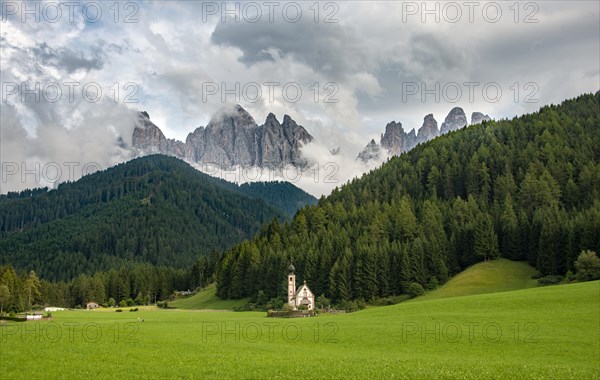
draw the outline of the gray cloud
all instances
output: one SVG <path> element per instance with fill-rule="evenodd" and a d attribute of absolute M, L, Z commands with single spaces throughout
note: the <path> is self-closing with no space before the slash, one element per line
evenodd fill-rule
<path fill-rule="evenodd" d="M 368 47 L 352 28 L 339 23 L 330 24 L 307 22 L 287 23 L 283 21 L 269 22 L 265 19 L 257 23 L 237 23 L 231 22 L 219 23 L 212 34 L 211 39 L 214 44 L 239 48 L 243 53 L 241 61 L 248 65 L 261 62 L 274 60 L 269 50 L 274 49 L 284 56 L 291 55 L 294 59 L 311 67 L 317 72 L 321 72 L 333 78 L 364 70 L 368 65 Z"/>
<path fill-rule="evenodd" d="M 42 42 L 31 50 L 36 60 L 45 65 L 53 66 L 57 68 L 66 70 L 69 74 L 81 69 L 88 71 L 93 70 L 101 70 L 104 65 L 104 54 L 100 47 L 92 47 L 87 55 L 80 51 L 78 52 L 68 48 L 62 48 L 56 49 L 49 46 L 46 42 Z"/>

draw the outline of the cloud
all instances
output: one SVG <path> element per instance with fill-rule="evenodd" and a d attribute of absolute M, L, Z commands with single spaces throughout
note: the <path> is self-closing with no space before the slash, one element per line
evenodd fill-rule
<path fill-rule="evenodd" d="M 95 70 L 99 70 L 103 68 L 104 63 L 102 50 L 98 47 L 92 47 L 90 57 L 86 57 L 83 52 L 76 52 L 67 48 L 61 48 L 57 49 L 51 48 L 45 41 L 31 50 L 35 59 L 44 65 L 50 65 L 68 72 L 68 73 L 72 73 L 78 70 L 82 69 L 86 71 Z"/>
<path fill-rule="evenodd" d="M 211 36 L 211 41 L 217 45 L 234 47 L 243 51 L 240 61 L 248 65 L 266 61 L 276 61 L 270 51 L 275 50 L 283 57 L 291 56 L 295 60 L 309 66 L 316 72 L 322 73 L 333 79 L 339 80 L 345 76 L 364 69 L 369 66 L 368 50 L 352 28 L 338 23 L 325 23 L 303 22 L 292 23 L 281 20 L 270 22 L 264 17 L 259 23 L 250 23 L 246 22 L 236 23 L 232 21 L 218 24 Z"/>
<path fill-rule="evenodd" d="M 433 21 L 432 15 L 423 23 L 420 14 L 403 19 L 403 2 L 333 2 L 334 23 L 323 23 L 323 17 L 333 11 L 320 2 L 319 22 L 314 21 L 313 3 L 302 3 L 303 18 L 295 23 L 284 21 L 279 7 L 271 24 L 265 16 L 259 23 L 222 21 L 220 14 L 203 19 L 204 2 L 137 2 L 136 23 L 114 22 L 110 2 L 102 3 L 104 19 L 96 23 L 85 22 L 78 7 L 74 23 L 65 18 L 56 23 L 21 21 L 17 14 L 0 25 L 0 61 L 2 81 L 30 86 L 58 83 L 65 92 L 64 82 L 80 83 L 72 101 L 65 96 L 58 102 L 34 101 L 32 95 L 21 101 L 21 88 L 0 105 L 1 160 L 14 162 L 97 161 L 106 166 L 129 158 L 117 142 L 131 139 L 131 118 L 137 110 L 148 110 L 167 137 L 184 140 L 189 132 L 206 123 L 225 104 L 239 103 L 261 124 L 270 112 L 289 115 L 316 137 L 318 143 L 303 151 L 317 162 L 337 161 L 342 182 L 365 171 L 353 159 L 372 137 L 378 140 L 389 120 L 401 121 L 405 129 L 420 128 L 424 115 L 432 112 L 440 123 L 452 107 L 461 106 L 467 112 L 480 111 L 498 119 L 537 110 L 543 104 L 552 103 L 600 88 L 599 6 L 598 2 L 536 2 L 535 23 L 522 22 L 532 10 L 521 7 L 517 23 L 510 3 L 502 3 L 502 19 L 495 23 L 485 21 L 478 7 L 474 23 L 469 21 L 464 7 L 461 22 Z M 454 82 L 462 86 L 463 96 L 455 102 L 440 94 L 422 96 L 422 90 L 408 97 L 405 84 L 415 83 L 428 89 Z M 256 101 L 224 93 L 238 85 L 240 89 L 251 83 L 259 84 L 263 97 Z M 91 82 L 102 87 L 103 97 L 95 104 L 84 99 L 80 88 Z M 482 84 L 496 82 L 503 91 L 501 99 L 494 103 L 482 97 Z M 283 85 L 293 82 L 302 88 L 302 98 L 292 102 L 281 93 Z M 36 185 L 29 176 L 26 182 L 2 183 L 2 192 Z M 304 186 L 315 194 L 329 192 L 331 184 L 307 182 Z M 526 83 L 536 83 L 535 103 L 525 103 Z M 471 100 L 464 82 L 482 83 Z M 207 83 L 218 84 L 219 93 L 208 97 L 204 91 Z M 270 99 L 267 81 L 280 83 Z M 339 146 L 340 154 L 332 158 L 330 150 Z"/>

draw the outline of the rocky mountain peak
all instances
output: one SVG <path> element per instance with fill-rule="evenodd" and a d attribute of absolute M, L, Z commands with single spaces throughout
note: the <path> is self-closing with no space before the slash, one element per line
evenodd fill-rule
<path fill-rule="evenodd" d="M 244 108 L 239 105 L 236 105 L 232 107 L 225 107 L 219 110 L 211 119 L 207 126 L 208 129 L 235 128 L 239 127 L 244 128 L 256 126 L 256 122 L 253 118 Z"/>
<path fill-rule="evenodd" d="M 429 114 L 424 117 L 423 123 L 421 127 L 418 131 L 417 138 L 417 143 L 422 143 L 432 139 L 439 135 L 439 131 L 437 122 L 432 114 Z"/>
<path fill-rule="evenodd" d="M 484 121 L 489 121 L 492 119 L 487 115 L 486 115 L 480 112 L 473 112 L 471 116 L 471 123 L 472 125 L 479 124 Z"/>
<path fill-rule="evenodd" d="M 445 134 L 452 131 L 465 127 L 467 124 L 467 119 L 463 109 L 459 107 L 454 107 L 447 116 L 441 126 L 440 134 Z"/>
<path fill-rule="evenodd" d="M 405 134 L 401 123 L 396 123 L 394 120 L 386 125 L 385 133 L 381 137 L 380 143 L 382 147 L 386 149 L 393 155 L 398 155 L 404 151 L 404 146 Z"/>
<path fill-rule="evenodd" d="M 380 160 L 382 155 L 382 151 L 380 146 L 376 142 L 373 138 L 362 151 L 357 156 L 356 160 L 361 160 L 364 164 L 372 160 Z"/>
<path fill-rule="evenodd" d="M 185 142 L 167 139 L 159 128 L 150 121 L 147 115 L 141 115 L 132 137 L 134 147 L 140 154 L 157 153 L 172 155 L 194 163 L 218 165 L 221 169 L 230 169 L 238 165 L 244 167 L 281 167 L 286 165 L 301 166 L 307 164 L 301 156 L 300 147 L 313 141 L 313 137 L 290 117 L 286 115 L 281 125 L 275 115 L 270 113 L 263 125 L 258 126 L 252 116 L 240 105 L 220 109 L 211 119 L 206 127 L 200 127 L 188 134 Z"/>

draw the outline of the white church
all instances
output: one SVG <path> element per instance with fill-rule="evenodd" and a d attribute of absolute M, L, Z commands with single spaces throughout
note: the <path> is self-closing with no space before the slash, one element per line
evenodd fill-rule
<path fill-rule="evenodd" d="M 294 310 L 296 310 L 301 306 L 306 306 L 308 310 L 314 310 L 315 306 L 315 296 L 308 287 L 305 280 L 303 285 L 302 285 L 296 289 L 296 281 L 295 268 L 292 263 L 288 268 L 288 304 L 293 307 Z"/>

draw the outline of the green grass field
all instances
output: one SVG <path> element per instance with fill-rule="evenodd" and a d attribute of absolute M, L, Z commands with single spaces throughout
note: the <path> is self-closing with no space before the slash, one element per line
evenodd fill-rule
<path fill-rule="evenodd" d="M 175 307 L 181 309 L 196 309 L 219 310 L 232 310 L 236 306 L 242 306 L 248 302 L 248 299 L 232 300 L 221 300 L 216 295 L 216 284 L 211 284 L 196 294 L 188 298 L 179 299 L 169 303 L 169 307 Z"/>
<path fill-rule="evenodd" d="M 491 261 L 478 263 L 468 268 L 452 278 L 446 283 L 433 291 L 425 295 L 414 300 L 437 299 L 450 297 L 492 293 L 510 291 L 531 288 L 537 286 L 537 280 L 530 278 L 538 271 L 525 262 L 516 262 L 501 258 Z"/>
<path fill-rule="evenodd" d="M 64 311 L 54 313 L 54 321 L 13 323 L 0 328 L 0 371 L 3 378 L 235 378 L 389 378 L 560 378 L 597 379 L 600 375 L 600 281 L 529 289 L 498 293 L 414 301 L 383 307 L 376 307 L 350 314 L 298 319 L 269 319 L 259 312 L 203 312 L 187 310 L 146 310 L 135 312 Z"/>

